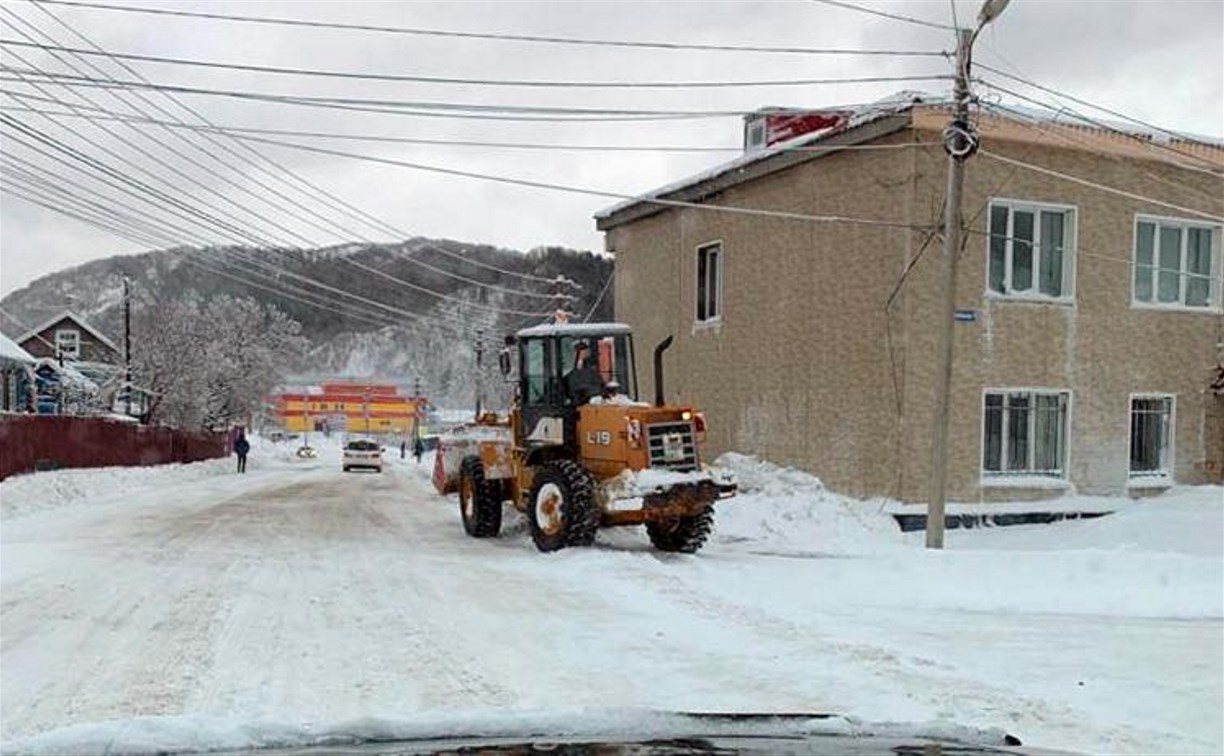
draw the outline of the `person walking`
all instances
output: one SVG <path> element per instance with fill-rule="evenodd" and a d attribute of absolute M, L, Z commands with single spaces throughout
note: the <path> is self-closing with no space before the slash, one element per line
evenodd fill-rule
<path fill-rule="evenodd" d="M 250 450 L 250 445 L 248 440 L 246 439 L 244 431 L 240 429 L 236 438 L 233 444 L 233 449 L 237 457 L 237 473 L 246 473 L 246 468 L 247 456 Z"/>

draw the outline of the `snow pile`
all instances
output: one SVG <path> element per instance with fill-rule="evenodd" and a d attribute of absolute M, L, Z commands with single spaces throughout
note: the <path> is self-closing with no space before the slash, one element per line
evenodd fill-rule
<path fill-rule="evenodd" d="M 124 466 L 93 468 L 75 468 L 29 473 L 10 477 L 0 482 L 0 520 L 16 519 L 40 512 L 80 505 L 92 506 L 148 492 L 235 474 L 235 458 L 231 456 L 191 463 L 168 463 L 151 466 Z M 300 458 L 295 454 L 301 442 L 275 443 L 250 435 L 251 449 L 247 474 L 255 474 L 263 470 L 314 462 Z M 311 440 L 320 460 L 339 462 L 339 443 L 336 439 L 326 440 L 321 437 Z"/>
<path fill-rule="evenodd" d="M 745 542 L 757 550 L 773 553 L 871 553 L 898 547 L 902 542 L 900 531 L 894 520 L 882 511 L 878 503 L 865 502 L 830 492 L 818 478 L 801 471 L 776 465 L 749 455 L 726 453 L 715 460 L 715 466 L 734 472 L 740 486 L 739 495 L 717 507 L 715 539 L 723 543 Z"/>
<path fill-rule="evenodd" d="M 0 482 L 0 519 L 7 520 L 26 516 L 38 512 L 134 494 L 154 488 L 198 481 L 233 472 L 234 461 L 228 457 L 188 464 L 169 464 L 152 467 L 119 467 L 66 469 L 25 474 L 12 477 Z"/>

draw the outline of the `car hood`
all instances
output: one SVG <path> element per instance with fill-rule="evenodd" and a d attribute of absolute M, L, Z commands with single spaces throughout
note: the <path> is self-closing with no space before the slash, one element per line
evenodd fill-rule
<path fill-rule="evenodd" d="M 969 727 L 947 722 L 909 723 L 869 723 L 838 715 L 815 713 L 699 713 L 628 709 L 572 709 L 546 712 L 505 711 L 416 716 L 400 719 L 360 719 L 329 725 L 244 722 L 208 717 L 152 717 L 72 726 L 4 744 L 0 751 L 5 756 L 21 754 L 65 756 L 102 753 L 112 756 L 147 756 L 151 754 L 207 754 L 231 756 L 317 756 L 324 753 L 363 756 L 466 753 L 527 754 L 546 752 L 572 754 L 723 754 L 728 753 L 890 754 L 1018 754 L 1049 755 L 1057 752 L 1023 746 L 1018 738 L 1000 730 Z"/>

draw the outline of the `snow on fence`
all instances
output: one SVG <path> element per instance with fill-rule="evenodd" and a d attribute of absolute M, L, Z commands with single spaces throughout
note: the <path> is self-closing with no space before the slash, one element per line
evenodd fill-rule
<path fill-rule="evenodd" d="M 190 432 L 162 427 L 148 426 L 100 417 L 14 415 L 0 415 L 0 481 L 12 475 L 42 469 L 149 465 L 173 462 L 191 462 L 226 456 L 229 450 L 228 433 Z"/>

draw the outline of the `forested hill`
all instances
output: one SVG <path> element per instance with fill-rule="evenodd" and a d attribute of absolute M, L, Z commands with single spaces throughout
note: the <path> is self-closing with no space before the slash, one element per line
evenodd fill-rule
<path fill-rule="evenodd" d="M 68 307 L 111 335 L 120 334 L 123 277 L 129 278 L 136 309 L 167 301 L 196 300 L 202 305 L 221 295 L 247 297 L 278 307 L 299 323 L 311 346 L 296 371 L 305 375 L 346 375 L 421 380 L 441 401 L 466 399 L 471 389 L 471 342 L 479 328 L 492 343 L 502 334 L 541 320 L 552 305 L 553 281 L 559 274 L 575 282 L 570 309 L 581 317 L 612 319 L 611 258 L 563 248 L 539 248 L 527 253 L 448 240 L 414 238 L 400 244 L 356 244 L 312 250 L 277 250 L 242 248 L 182 248 L 107 258 L 45 276 L 0 300 L 4 313 L 0 330 L 13 337 Z"/>

